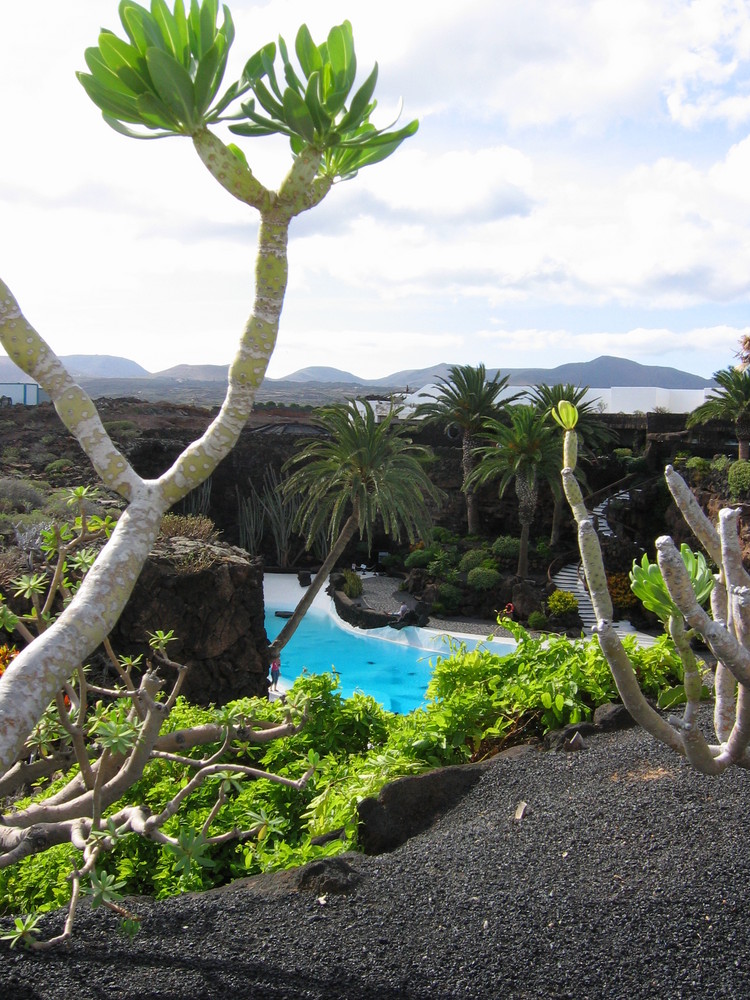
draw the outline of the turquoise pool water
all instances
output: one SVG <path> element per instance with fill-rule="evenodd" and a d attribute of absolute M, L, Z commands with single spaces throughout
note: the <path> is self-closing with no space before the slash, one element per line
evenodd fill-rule
<path fill-rule="evenodd" d="M 311 607 L 299 627 L 281 655 L 281 680 L 287 687 L 306 669 L 308 673 L 325 673 L 335 669 L 339 676 L 342 694 L 350 698 L 355 691 L 371 695 L 389 711 L 405 714 L 422 704 L 431 673 L 431 661 L 448 652 L 447 642 L 437 635 L 429 638 L 430 646 L 414 645 L 426 634 L 424 630 L 410 628 L 401 633 L 389 628 L 373 630 L 369 632 L 344 628 L 328 612 Z M 265 624 L 269 641 L 273 640 L 281 630 L 285 621 L 274 613 L 284 607 L 266 606 Z M 500 653 L 511 652 L 513 645 L 495 643 Z M 479 640 L 468 640 L 467 645 L 474 647 Z"/>

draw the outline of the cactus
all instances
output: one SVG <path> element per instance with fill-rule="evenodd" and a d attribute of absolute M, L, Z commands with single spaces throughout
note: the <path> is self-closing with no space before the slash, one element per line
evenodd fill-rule
<path fill-rule="evenodd" d="M 632 665 L 611 623 L 612 605 L 607 589 L 601 547 L 573 473 L 574 465 L 566 465 L 562 473 L 565 493 L 577 523 L 582 562 L 597 617 L 596 632 L 621 697 L 635 721 L 705 774 L 719 774 L 732 764 L 750 766 L 750 713 L 747 706 L 750 687 L 750 577 L 743 567 L 738 531 L 738 511 L 731 509 L 721 510 L 717 527 L 706 516 L 683 479 L 670 465 L 665 469 L 665 479 L 679 511 L 710 559 L 719 567 L 710 596 L 710 615 L 699 602 L 707 596 L 704 588 L 698 595 L 684 555 L 668 535 L 656 539 L 657 561 L 669 599 L 662 602 L 668 629 L 683 662 L 686 703 L 682 718 L 665 719 L 649 705 L 641 691 Z M 717 658 L 714 718 L 715 742 L 709 744 L 696 723 L 703 679 L 689 643 L 691 634 L 699 634 Z M 565 457 L 574 459 L 576 452 L 575 417 L 566 411 L 555 417 L 565 430 Z"/>

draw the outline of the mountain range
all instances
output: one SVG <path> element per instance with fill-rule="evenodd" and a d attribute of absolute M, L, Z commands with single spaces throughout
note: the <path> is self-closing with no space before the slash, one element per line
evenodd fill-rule
<path fill-rule="evenodd" d="M 152 374 L 130 359 L 106 355 L 68 355 L 60 358 L 70 373 L 91 396 L 130 396 L 156 401 L 180 401 L 200 405 L 215 405 L 223 400 L 228 369 L 226 365 L 180 365 Z M 449 376 L 450 364 L 442 363 L 427 368 L 402 370 L 380 379 L 366 379 L 335 368 L 315 366 L 303 368 L 281 379 L 265 379 L 258 393 L 258 401 L 298 402 L 316 405 L 351 396 L 409 390 L 413 391 Z M 525 385 L 567 383 L 599 389 L 623 386 L 674 389 L 697 389 L 713 386 L 715 381 L 673 368 L 645 365 L 623 358 L 602 356 L 591 361 L 567 363 L 551 369 L 539 368 L 487 369 L 490 378 L 498 371 L 508 376 L 510 385 Z M 0 356 L 0 382 L 30 382 L 29 378 L 6 356 Z"/>

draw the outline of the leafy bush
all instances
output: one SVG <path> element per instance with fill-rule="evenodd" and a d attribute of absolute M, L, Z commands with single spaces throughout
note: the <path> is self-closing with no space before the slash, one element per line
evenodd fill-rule
<path fill-rule="evenodd" d="M 440 578 L 444 578 L 455 569 L 458 562 L 458 558 L 456 550 L 452 548 L 441 548 L 435 554 L 427 566 L 428 573 L 431 577 Z"/>
<path fill-rule="evenodd" d="M 548 542 L 542 540 L 538 540 L 535 545 L 535 550 L 537 559 L 544 562 L 550 562 L 552 558 L 552 549 Z"/>
<path fill-rule="evenodd" d="M 578 609 L 578 601 L 574 594 L 561 590 L 555 590 L 547 600 L 547 608 L 550 615 L 557 617 L 564 617 L 564 616 L 577 613 Z"/>
<path fill-rule="evenodd" d="M 607 573 L 607 583 L 613 604 L 618 609 L 622 611 L 635 607 L 638 602 L 630 587 L 630 579 L 629 574 L 622 572 L 615 572 L 611 573 Z"/>
<path fill-rule="evenodd" d="M 435 556 L 435 550 L 429 549 L 416 549 L 407 556 L 404 561 L 404 566 L 406 569 L 421 568 L 426 568 Z"/>
<path fill-rule="evenodd" d="M 458 565 L 460 572 L 468 572 L 477 567 L 487 563 L 488 559 L 492 563 L 493 561 L 490 554 L 486 549 L 478 548 L 473 548 L 464 553 Z"/>
<path fill-rule="evenodd" d="M 0 477 L 0 511 L 7 513 L 16 512 L 20 513 L 27 512 L 41 508 L 45 501 L 45 496 L 36 485 L 28 481 L 11 477 Z"/>
<path fill-rule="evenodd" d="M 548 624 L 548 620 L 542 611 L 533 611 L 529 614 L 528 621 L 528 625 L 531 630 L 537 631 L 544 630 Z"/>
<path fill-rule="evenodd" d="M 624 460 L 632 457 L 633 453 L 632 448 L 622 447 L 618 447 L 613 449 L 613 454 L 616 458 L 620 460 Z"/>
<path fill-rule="evenodd" d="M 468 573 L 467 578 L 467 585 L 473 589 L 483 591 L 488 591 L 494 589 L 499 583 L 501 576 L 498 570 L 482 566 L 477 566 Z"/>
<path fill-rule="evenodd" d="M 357 802 L 397 777 L 481 757 L 503 745 L 587 718 L 595 707 L 618 696 L 597 639 L 570 641 L 562 637 L 535 638 L 517 624 L 510 623 L 518 648 L 505 656 L 481 646 L 472 652 L 457 644 L 435 662 L 425 707 L 402 717 L 389 713 L 365 694 L 343 700 L 334 674 L 299 677 L 288 700 L 307 707 L 307 725 L 288 739 L 242 747 L 241 763 L 296 778 L 307 768 L 311 752 L 317 760 L 316 773 L 302 792 L 266 781 L 241 779 L 225 782 L 226 803 L 220 818 L 225 830 L 262 822 L 258 838 L 215 846 L 188 859 L 155 842 L 135 837 L 120 838 L 101 864 L 106 873 L 124 881 L 123 894 L 165 897 L 186 891 L 204 890 L 256 872 L 292 867 L 351 849 L 357 842 Z M 68 900 L 66 877 L 79 855 L 71 845 L 61 845 L 0 871 L 0 913 L 56 909 Z M 166 725 L 172 731 L 243 716 L 282 722 L 286 706 L 260 699 L 243 699 L 219 709 L 198 707 L 179 697 Z M 640 649 L 631 636 L 623 639 L 646 694 L 653 698 L 680 678 L 681 663 L 670 638 L 665 635 L 652 647 Z M 138 803 L 158 810 L 183 787 L 190 770 L 176 757 L 155 759 L 121 804 Z M 165 832 L 200 831 L 215 802 L 221 775 L 196 788 Z M 341 828 L 345 835 L 322 846 L 311 843 L 313 838 Z M 197 757 L 213 752 L 209 746 L 186 752 Z"/>
<path fill-rule="evenodd" d="M 438 588 L 438 599 L 444 612 L 449 614 L 457 611 L 461 604 L 463 597 L 461 589 L 457 586 L 451 583 L 441 583 Z"/>
<path fill-rule="evenodd" d="M 732 459 L 726 455 L 715 455 L 710 464 L 712 470 L 720 474 L 726 474 L 728 471 L 732 463 Z"/>
<path fill-rule="evenodd" d="M 750 498 L 750 463 L 746 460 L 739 460 L 732 463 L 728 470 L 728 482 L 731 499 L 736 501 Z"/>
<path fill-rule="evenodd" d="M 459 544 L 460 540 L 459 536 L 444 527 L 438 527 L 433 528 L 432 537 L 434 541 L 444 546 L 456 546 Z"/>
<path fill-rule="evenodd" d="M 404 567 L 404 560 L 400 553 L 389 553 L 379 558 L 379 564 L 385 571 L 392 572 L 398 571 Z"/>
<path fill-rule="evenodd" d="M 345 569 L 343 573 L 344 579 L 343 592 L 351 601 L 361 596 L 363 592 L 363 585 L 361 577 L 355 572 L 350 569 Z"/>
<path fill-rule="evenodd" d="M 491 548 L 493 555 L 497 558 L 501 565 L 513 565 L 518 559 L 520 548 L 520 539 L 512 536 L 499 536 L 495 541 Z"/>
<path fill-rule="evenodd" d="M 691 480 L 696 483 L 700 483 L 704 481 L 709 477 L 711 469 L 711 463 L 708 459 L 698 456 L 692 456 L 686 461 L 685 466 Z"/>

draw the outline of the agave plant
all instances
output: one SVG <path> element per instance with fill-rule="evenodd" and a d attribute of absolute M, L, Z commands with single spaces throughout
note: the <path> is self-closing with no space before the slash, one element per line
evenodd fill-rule
<path fill-rule="evenodd" d="M 242 76 L 219 95 L 235 30 L 228 7 L 222 6 L 222 24 L 218 25 L 218 0 L 192 0 L 187 10 L 183 0 L 176 0 L 173 12 L 163 0 L 152 0 L 150 11 L 131 0 L 121 0 L 119 12 L 127 41 L 104 29 L 96 46 L 85 50 L 88 73 L 78 73 L 78 78 L 111 127 L 128 136 L 147 139 L 178 135 L 199 138 L 209 125 L 225 120 L 234 134 L 251 137 L 280 134 L 288 136 L 295 156 L 310 148 L 322 155 L 319 171 L 325 177 L 350 178 L 361 168 L 387 158 L 404 139 L 418 131 L 417 120 L 397 130 L 377 129 L 369 120 L 377 104 L 373 97 L 378 75 L 377 64 L 353 95 L 357 64 L 350 21 L 331 28 L 326 41 L 316 46 L 306 25 L 301 26 L 294 41 L 299 70 L 293 65 L 284 38 L 278 38 L 278 49 L 283 67 L 283 84 L 276 73 L 277 44 L 269 42 L 247 60 Z M 243 152 L 231 145 L 230 150 L 246 169 Z"/>
<path fill-rule="evenodd" d="M 672 616 L 682 616 L 668 591 L 658 564 L 649 561 L 648 556 L 644 553 L 640 565 L 635 559 L 630 573 L 631 589 L 647 610 L 652 611 L 666 626 Z M 690 579 L 696 599 L 701 606 L 706 604 L 716 581 L 701 552 L 693 552 L 687 544 L 683 543 L 680 548 L 680 553 Z"/>

